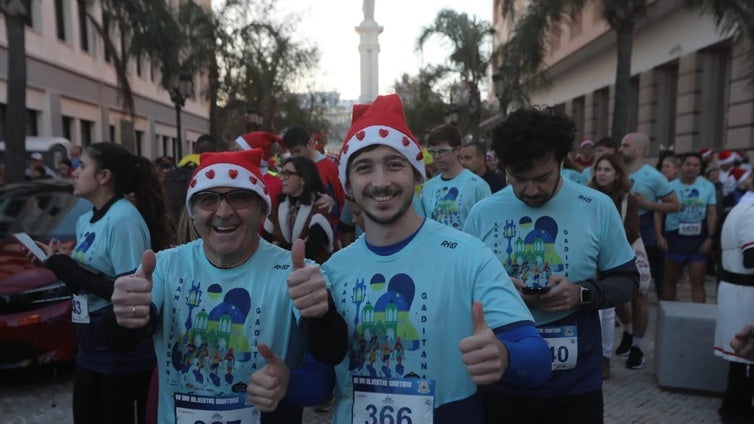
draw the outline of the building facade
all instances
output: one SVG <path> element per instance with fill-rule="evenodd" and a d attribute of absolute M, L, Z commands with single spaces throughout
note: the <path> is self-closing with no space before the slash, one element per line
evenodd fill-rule
<path fill-rule="evenodd" d="M 661 148 L 673 148 L 675 152 L 697 151 L 703 148 L 751 150 L 754 146 L 754 81 L 748 77 L 754 63 L 745 57 L 745 44 L 718 30 L 712 16 L 687 8 L 682 0 L 651 0 L 648 12 L 636 25 L 633 41 L 629 106 L 629 131 L 640 131 L 649 135 L 651 140 L 650 155 L 656 155 Z M 532 104 L 558 105 L 576 121 L 580 137 L 589 137 L 595 140 L 610 135 L 615 98 L 616 50 L 616 36 L 601 16 L 601 0 L 593 0 L 573 19 L 567 19 L 549 35 L 550 47 L 546 57 L 544 70 L 550 78 L 551 86 L 531 94 Z M 512 24 L 495 13 L 498 36 L 495 42 L 502 43 L 510 35 Z M 523 10 L 528 2 L 517 0 L 518 10 Z"/>
<path fill-rule="evenodd" d="M 57 137 L 63 137 L 75 144 L 84 146 L 101 141 L 111 141 L 123 144 L 137 153 L 152 159 L 164 155 L 176 158 L 191 151 L 191 143 L 209 130 L 209 104 L 204 95 L 207 85 L 206 78 L 199 75 L 194 76 L 194 93 L 187 98 L 181 114 L 182 144 L 177 144 L 176 110 L 168 92 L 159 85 L 160 79 L 159 69 L 152 66 L 148 60 L 131 61 L 128 74 L 134 96 L 135 116 L 131 117 L 124 109 L 118 92 L 116 75 L 113 66 L 105 54 L 102 40 L 86 17 L 87 10 L 93 17 L 102 16 L 100 4 L 95 1 L 84 11 L 77 0 L 29 0 L 30 12 L 26 32 L 27 90 L 27 135 Z M 0 139 L 4 138 L 5 110 L 7 99 L 7 43 L 5 21 L 0 16 Z M 209 10 L 211 0 L 195 0 Z"/>

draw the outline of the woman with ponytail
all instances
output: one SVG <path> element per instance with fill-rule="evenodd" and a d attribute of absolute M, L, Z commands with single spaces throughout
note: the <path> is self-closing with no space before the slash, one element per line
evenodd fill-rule
<path fill-rule="evenodd" d="M 96 143 L 85 149 L 79 166 L 74 173 L 74 195 L 90 201 L 94 208 L 79 218 L 76 227 L 77 242 L 73 252 L 61 252 L 54 240 L 48 245 L 37 242 L 46 252 L 48 257 L 44 264 L 74 293 L 72 318 L 77 330 L 77 353 L 73 400 L 74 423 L 143 423 L 147 389 L 155 361 L 151 339 L 140 340 L 135 349 L 128 352 L 119 352 L 108 349 L 103 328 L 107 313 L 112 307 L 110 301 L 113 291 L 113 282 L 116 277 L 134 272 L 140 264 L 143 252 L 148 249 L 160 250 L 170 246 L 173 226 L 163 197 L 158 175 L 150 161 L 145 158 L 133 155 L 121 146 L 113 143 Z"/>

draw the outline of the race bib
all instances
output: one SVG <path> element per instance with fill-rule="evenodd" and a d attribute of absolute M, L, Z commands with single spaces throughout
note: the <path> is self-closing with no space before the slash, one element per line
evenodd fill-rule
<path fill-rule="evenodd" d="M 260 424 L 262 415 L 250 405 L 246 404 L 246 393 L 228 396 L 204 396 L 192 394 L 186 394 L 174 393 L 176 424 L 194 424 L 198 423 L 227 424 Z"/>
<path fill-rule="evenodd" d="M 365 424 L 381 424 L 388 423 L 401 424 L 424 423 L 431 424 L 433 420 L 435 381 L 431 380 L 409 378 L 399 379 L 385 379 L 353 376 L 353 394 L 352 423 Z"/>
<path fill-rule="evenodd" d="M 702 222 L 696 222 L 692 223 L 690 222 L 681 222 L 678 229 L 679 235 L 686 236 L 696 236 L 701 235 L 702 227 Z"/>
<path fill-rule="evenodd" d="M 88 299 L 86 294 L 73 294 L 72 299 L 72 323 L 86 324 L 90 323 L 90 319 L 88 309 Z"/>
<path fill-rule="evenodd" d="M 576 366 L 578 354 L 578 341 L 577 328 L 574 324 L 570 326 L 545 326 L 537 329 L 550 348 L 552 359 L 552 371 L 572 369 Z"/>

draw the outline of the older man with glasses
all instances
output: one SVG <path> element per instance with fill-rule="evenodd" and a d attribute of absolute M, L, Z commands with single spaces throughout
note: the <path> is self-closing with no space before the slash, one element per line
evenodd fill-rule
<path fill-rule="evenodd" d="M 189 184 L 186 205 L 200 239 L 156 254 L 147 250 L 137 274 L 117 278 L 112 298 L 113 310 L 118 325 L 111 325 L 112 337 L 122 340 L 152 335 L 159 366 L 158 422 L 215 421 L 218 416 L 229 422 L 259 422 L 261 411 L 261 423 L 295 422 L 293 408 L 283 400 L 289 385 L 289 369 L 299 364 L 304 353 L 304 340 L 315 359 L 331 365 L 339 363 L 345 355 L 347 333 L 344 320 L 337 312 L 317 267 L 304 259 L 304 242 L 297 240 L 290 253 L 259 238 L 258 228 L 272 206 L 259 167 L 263 152 L 259 149 L 238 152 L 204 153 Z M 293 270 L 300 271 L 295 275 L 320 276 L 305 279 L 294 277 Z M 307 387 L 318 387 L 317 381 L 308 381 Z"/>
<path fill-rule="evenodd" d="M 438 173 L 423 185 L 421 196 L 421 202 L 424 216 L 428 217 L 456 229 L 461 230 L 472 207 L 479 201 L 491 195 L 490 187 L 486 181 L 474 173 L 463 167 L 459 159 L 461 143 L 461 136 L 456 127 L 447 123 L 434 128 L 430 133 L 428 139 L 428 150 L 433 157 Z"/>

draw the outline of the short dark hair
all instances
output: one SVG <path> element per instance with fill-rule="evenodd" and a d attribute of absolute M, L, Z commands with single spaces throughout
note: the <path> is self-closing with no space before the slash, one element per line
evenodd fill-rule
<path fill-rule="evenodd" d="M 199 154 L 207 152 L 219 152 L 219 147 L 217 142 L 210 134 L 202 134 L 196 141 L 194 145 L 194 149 L 195 153 Z"/>
<path fill-rule="evenodd" d="M 311 136 L 308 131 L 304 128 L 300 126 L 296 125 L 289 128 L 284 134 L 282 138 L 285 146 L 288 149 L 299 146 L 308 146 L 309 141 L 311 140 Z"/>
<path fill-rule="evenodd" d="M 617 150 L 618 146 L 612 138 L 608 136 L 607 136 L 600 139 L 595 143 L 594 147 L 603 147 L 612 149 Z"/>
<path fill-rule="evenodd" d="M 435 146 L 447 142 L 448 145 L 452 147 L 457 147 L 461 146 L 461 134 L 455 126 L 448 124 L 441 124 L 432 129 L 428 136 L 427 145 L 430 146 Z"/>
<path fill-rule="evenodd" d="M 530 167 L 533 161 L 546 157 L 549 153 L 553 154 L 558 163 L 562 162 L 570 151 L 576 131 L 574 123 L 570 118 L 556 108 L 552 107 L 529 107 L 519 109 L 513 112 L 500 124 L 493 131 L 492 146 L 502 165 L 513 170 L 519 171 Z"/>
<path fill-rule="evenodd" d="M 473 147 L 475 148 L 476 156 L 485 156 L 487 148 L 485 144 L 480 142 L 471 142 L 461 146 L 464 147 Z"/>
<path fill-rule="evenodd" d="M 683 154 L 682 154 L 680 159 L 680 163 L 683 164 L 686 160 L 687 159 L 691 157 L 697 158 L 700 162 L 702 165 L 704 162 L 701 155 L 697 152 L 688 152 Z"/>

